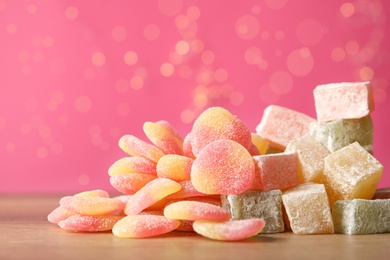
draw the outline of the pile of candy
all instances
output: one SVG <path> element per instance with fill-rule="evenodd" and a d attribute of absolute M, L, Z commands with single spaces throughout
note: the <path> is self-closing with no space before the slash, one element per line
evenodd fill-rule
<path fill-rule="evenodd" d="M 266 108 L 255 134 L 239 119 L 224 108 L 218 107 L 207 108 L 195 121 L 191 131 L 183 139 L 167 121 L 147 122 L 142 127 L 150 142 L 146 142 L 132 135 L 125 135 L 119 141 L 119 147 L 130 156 L 119 159 L 108 170 L 111 185 L 124 195 L 110 198 L 107 192 L 100 190 L 88 191 L 62 198 L 59 206 L 49 214 L 48 220 L 66 230 L 90 232 L 111 231 L 116 237 L 131 238 L 142 238 L 160 235 L 176 230 L 194 232 L 212 239 L 232 241 L 247 238 L 260 233 L 277 233 L 289 229 L 296 234 L 320 234 L 331 233 L 362 234 L 390 232 L 390 198 L 372 200 L 384 168 L 372 155 L 372 123 L 370 115 L 373 109 L 372 89 L 368 82 L 319 85 L 314 91 L 317 120 L 306 115 L 283 107 L 272 105 Z"/>

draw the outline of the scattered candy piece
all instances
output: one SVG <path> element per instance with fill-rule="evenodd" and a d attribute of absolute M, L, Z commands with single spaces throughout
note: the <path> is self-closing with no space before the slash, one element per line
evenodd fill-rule
<path fill-rule="evenodd" d="M 183 181 L 190 180 L 191 176 L 191 167 L 194 160 L 185 156 L 174 154 L 167 154 L 160 158 L 157 164 L 157 176 L 160 177 L 171 179 L 178 182 Z"/>
<path fill-rule="evenodd" d="M 297 139 L 291 141 L 286 148 L 285 152 L 287 153 L 291 152 L 297 154 L 298 158 L 298 175 L 301 183 L 308 182 L 314 182 L 319 183 L 322 177 L 324 166 L 324 159 L 329 153 L 327 149 L 323 145 L 318 142 L 312 137 L 307 135 Z"/>
<path fill-rule="evenodd" d="M 49 213 L 47 218 L 49 222 L 54 223 L 52 224 L 57 224 L 61 221 L 66 219 L 71 216 L 75 214 L 75 213 L 69 211 L 60 206 L 59 206 Z"/>
<path fill-rule="evenodd" d="M 234 220 L 221 222 L 198 220 L 193 223 L 193 228 L 195 232 L 210 239 L 228 241 L 235 241 L 240 240 L 254 236 L 260 232 L 265 225 L 265 221 L 262 219 L 252 218 L 254 219 Z"/>
<path fill-rule="evenodd" d="M 124 211 L 126 215 L 135 215 L 141 212 L 145 209 L 151 206 L 161 200 L 167 196 L 180 190 L 182 185 L 172 180 L 164 178 L 158 178 L 151 181 L 139 190 L 132 196 L 130 198 L 127 203 Z"/>
<path fill-rule="evenodd" d="M 283 192 L 282 199 L 289 221 L 292 231 L 296 234 L 321 234 L 334 233 L 334 227 L 331 212 L 327 195 L 325 188 L 323 184 L 309 183 L 305 183 Z"/>
<path fill-rule="evenodd" d="M 185 220 L 189 220 L 193 221 L 198 220 L 205 220 L 224 221 L 229 219 L 230 215 L 228 211 L 219 206 L 213 205 L 208 203 L 193 201 L 180 201 L 178 202 L 172 203 L 166 206 L 164 210 L 164 216 L 171 219 Z"/>
<path fill-rule="evenodd" d="M 112 176 L 120 174 L 137 173 L 145 173 L 157 175 L 156 168 L 156 163 L 148 159 L 142 157 L 136 156 L 132 156 L 134 157 L 125 157 L 118 160 L 111 165 L 108 171 L 109 176 Z"/>
<path fill-rule="evenodd" d="M 335 83 L 320 85 L 316 87 L 313 91 L 318 122 L 320 123 L 342 119 L 352 119 L 361 118 L 368 115 L 369 113 L 373 111 L 374 107 L 373 93 L 371 85 L 369 82 L 359 82 L 353 83 L 347 82 L 345 83 Z"/>
<path fill-rule="evenodd" d="M 199 153 L 192 166 L 191 175 L 192 183 L 197 190 L 206 194 L 238 194 L 244 192 L 251 186 L 255 172 L 255 167 L 253 159 L 248 150 L 238 143 L 234 141 L 225 139 L 212 142 L 203 148 Z"/>
<path fill-rule="evenodd" d="M 252 143 L 251 134 L 247 126 L 242 121 L 225 109 L 220 107 L 213 107 L 206 109 L 195 121 L 191 133 L 191 139 L 192 151 L 195 156 L 197 156 L 205 146 L 217 140 L 225 139 L 232 140 L 242 145 L 245 149 L 249 149 Z"/>
<path fill-rule="evenodd" d="M 105 215 L 114 213 L 120 211 L 124 209 L 124 203 L 119 200 L 115 199 L 102 197 L 80 196 L 66 196 L 60 199 L 60 206 L 67 210 L 76 214 L 93 216 L 91 215 Z"/>
<path fill-rule="evenodd" d="M 282 198 L 281 200 L 282 192 L 279 190 L 273 190 L 269 191 L 262 191 L 248 192 L 237 195 L 222 195 L 222 207 L 230 212 L 232 220 L 258 218 L 264 219 L 267 224 L 261 232 L 262 233 L 279 233 L 284 231 L 284 227 L 282 207 Z"/>
<path fill-rule="evenodd" d="M 191 133 L 188 133 L 185 137 L 183 141 L 183 155 L 188 157 L 194 159 L 196 158 L 192 151 L 191 139 Z"/>
<path fill-rule="evenodd" d="M 310 127 L 310 135 L 312 136 L 332 153 L 352 143 L 357 142 L 364 148 L 369 152 L 372 153 L 372 149 L 373 135 L 374 132 L 373 127 L 372 120 L 370 115 L 357 119 L 343 119 L 322 123 L 312 123 Z"/>
<path fill-rule="evenodd" d="M 284 107 L 273 105 L 269 105 L 264 111 L 263 116 L 260 123 L 256 128 L 256 133 L 265 139 L 269 141 L 270 146 L 278 149 L 283 151 L 290 141 L 296 139 L 309 133 L 310 129 L 310 125 L 312 122 L 316 122 L 316 120 L 307 115 Z"/>
<path fill-rule="evenodd" d="M 300 183 L 298 173 L 298 159 L 296 153 L 279 153 L 275 154 L 269 154 L 257 156 L 254 156 L 253 159 L 255 163 L 255 176 L 252 184 L 250 190 L 262 190 L 266 191 L 279 189 L 282 190 L 290 188 L 295 186 Z"/>
<path fill-rule="evenodd" d="M 125 135 L 120 138 L 119 143 L 119 147 L 125 152 L 132 156 L 140 156 L 151 160 L 157 164 L 158 160 L 165 154 L 162 151 L 153 145 L 147 143 L 132 135 Z"/>
<path fill-rule="evenodd" d="M 121 219 L 124 217 L 123 216 L 113 215 L 91 216 L 74 215 L 64 220 L 59 222 L 58 224 L 62 229 L 70 231 L 96 232 L 99 232 L 112 230 L 113 226 Z"/>
<path fill-rule="evenodd" d="M 331 207 L 338 200 L 349 200 L 357 198 L 366 199 L 371 199 L 375 193 L 378 184 L 383 172 L 383 166 L 368 152 L 356 142 L 328 155 L 325 159 L 323 177 L 321 182 L 325 185 Z"/>
<path fill-rule="evenodd" d="M 169 219 L 163 216 L 155 215 L 131 215 L 123 218 L 116 223 L 113 228 L 112 231 L 115 236 L 122 238 L 143 238 L 156 236 L 171 232 L 180 226 L 180 220 Z"/>
<path fill-rule="evenodd" d="M 145 122 L 143 125 L 143 129 L 145 134 L 151 142 L 159 148 L 163 153 L 168 154 L 179 154 L 179 155 L 183 154 L 183 139 L 179 137 L 177 133 L 169 123 L 165 121 L 160 121 L 158 122 Z"/>
<path fill-rule="evenodd" d="M 115 175 L 110 177 L 110 182 L 113 187 L 117 190 L 125 194 L 131 195 L 135 193 L 151 181 L 157 178 L 157 176 L 149 174 L 141 173 L 132 173 L 130 174 L 125 174 Z"/>
<path fill-rule="evenodd" d="M 350 234 L 350 235 L 367 234 L 386 233 L 390 232 L 390 199 L 365 200 L 363 199 L 356 199 L 352 200 L 340 200 L 335 203 L 332 210 L 335 229 L 335 233 Z"/>
<path fill-rule="evenodd" d="M 168 196 L 166 197 L 169 199 L 180 199 L 192 197 L 203 196 L 209 196 L 209 194 L 207 194 L 197 191 L 193 185 L 191 180 L 187 180 L 189 181 L 185 181 L 179 182 L 182 188 L 179 191 Z"/>

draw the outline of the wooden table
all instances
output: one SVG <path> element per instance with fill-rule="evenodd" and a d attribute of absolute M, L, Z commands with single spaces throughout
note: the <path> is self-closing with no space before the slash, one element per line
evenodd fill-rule
<path fill-rule="evenodd" d="M 59 196 L 10 196 L 0 195 L 0 259 L 111 259 L 243 259 L 337 259 L 390 259 L 390 234 L 362 235 L 296 235 L 292 233 L 270 234 L 257 236 L 246 240 L 235 242 L 221 242 L 208 239 L 192 233 L 176 232 L 158 237 L 143 239 L 123 239 L 115 237 L 111 232 L 97 233 L 79 233 L 67 232 L 48 222 L 46 218 L 48 213 L 58 205 Z"/>

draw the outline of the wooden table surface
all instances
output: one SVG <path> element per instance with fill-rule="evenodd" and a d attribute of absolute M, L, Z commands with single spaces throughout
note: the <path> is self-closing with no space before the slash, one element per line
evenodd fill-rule
<path fill-rule="evenodd" d="M 59 196 L 16 196 L 0 195 L 0 259 L 132 259 L 246 259 L 373 259 L 390 259 L 390 234 L 362 235 L 295 235 L 291 233 L 272 234 L 262 235 L 241 241 L 233 242 L 226 242 L 214 241 L 200 236 L 193 233 L 177 232 L 153 238 L 141 239 L 123 239 L 115 237 L 111 232 L 97 233 L 81 233 L 67 232 L 48 222 L 46 218 L 48 213 L 58 205 Z"/>

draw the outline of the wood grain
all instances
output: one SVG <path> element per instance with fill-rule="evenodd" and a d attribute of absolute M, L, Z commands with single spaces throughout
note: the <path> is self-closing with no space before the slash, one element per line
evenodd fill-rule
<path fill-rule="evenodd" d="M 59 196 L 8 196 L 0 195 L 0 259 L 140 259 L 284 259 L 389 259 L 390 253 L 390 234 L 364 235 L 355 236 L 345 235 L 296 235 L 292 233 L 270 234 L 257 236 L 246 240 L 235 242 L 222 242 L 210 240 L 193 233 L 179 232 L 173 232 L 167 235 L 145 239 L 123 239 L 115 237 L 111 232 L 97 233 L 81 233 L 67 232 L 48 222 L 46 218 L 48 213 L 58 205 Z"/>

